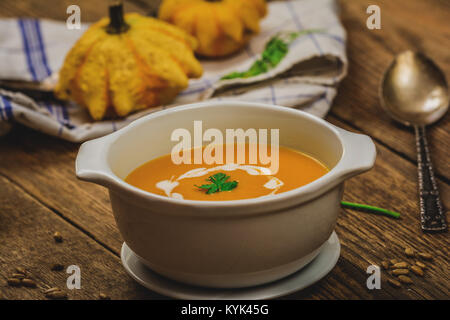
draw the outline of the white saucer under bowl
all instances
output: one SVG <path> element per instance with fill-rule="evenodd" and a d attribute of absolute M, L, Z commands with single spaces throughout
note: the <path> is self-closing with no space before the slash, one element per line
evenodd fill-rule
<path fill-rule="evenodd" d="M 193 286 L 174 281 L 157 274 L 141 263 L 132 250 L 124 242 L 121 251 L 121 259 L 124 266 L 129 275 L 139 283 L 149 289 L 166 296 L 181 299 L 204 300 L 210 299 L 213 300 L 223 299 L 228 300 L 251 300 L 276 298 L 282 296 L 298 291 L 307 287 L 318 281 L 330 272 L 337 263 L 340 253 L 340 241 L 334 231 L 316 258 L 306 266 L 297 272 L 283 279 L 262 285 L 252 287 L 236 289 L 216 289 Z"/>

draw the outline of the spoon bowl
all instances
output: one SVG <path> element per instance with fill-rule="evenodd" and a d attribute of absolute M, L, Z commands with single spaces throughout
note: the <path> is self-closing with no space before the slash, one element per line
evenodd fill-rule
<path fill-rule="evenodd" d="M 447 112 L 449 104 L 449 99 L 448 86 L 444 75 L 431 59 L 420 53 L 416 53 L 411 51 L 405 51 L 397 56 L 387 70 L 382 81 L 381 90 L 381 97 L 382 105 L 386 112 L 394 119 L 406 125 L 427 125 L 436 122 Z"/>

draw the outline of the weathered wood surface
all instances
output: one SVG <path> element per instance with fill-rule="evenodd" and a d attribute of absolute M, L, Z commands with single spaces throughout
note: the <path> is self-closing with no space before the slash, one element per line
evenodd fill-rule
<path fill-rule="evenodd" d="M 1 246 L 0 263 L 1 267 L 0 276 L 0 291 L 3 298 L 10 299 L 46 299 L 43 293 L 47 288 L 58 287 L 64 290 L 70 299 L 98 299 L 99 292 L 103 292 L 116 299 L 162 298 L 130 280 L 121 265 L 118 255 L 107 250 L 70 223 L 57 215 L 4 177 L 0 177 L 1 194 L 0 199 L 0 240 Z M 37 284 L 37 288 L 11 287 L 5 285 L 5 280 L 15 272 L 15 267 L 22 267 L 26 269 Z M 81 289 L 68 290 L 66 286 L 68 274 L 64 271 L 50 271 L 54 263 L 59 263 L 65 266 L 76 265 L 81 268 Z M 63 237 L 63 243 L 56 243 L 52 236 L 55 231 L 60 232 Z"/>
<path fill-rule="evenodd" d="M 416 162 L 414 131 L 392 121 L 381 109 L 378 96 L 378 90 L 382 75 L 396 54 L 408 49 L 423 52 L 432 58 L 443 70 L 449 82 L 450 68 L 450 57 L 448 53 L 450 46 L 450 1 L 413 1 L 392 0 L 388 1 L 373 1 L 369 4 L 379 4 L 381 11 L 382 30 L 367 30 L 366 25 L 366 16 L 365 11 L 368 5 L 368 1 L 341 1 L 342 6 L 342 21 L 348 33 L 349 74 L 340 86 L 338 95 L 331 113 L 369 134 L 376 139 L 410 160 Z M 428 129 L 428 136 L 436 172 L 450 181 L 450 116 L 448 115 L 437 124 Z"/>
<path fill-rule="evenodd" d="M 342 18 L 349 34 L 350 73 L 342 85 L 328 120 L 348 130 L 359 131 L 372 135 L 377 140 L 378 158 L 374 169 L 346 183 L 345 200 L 373 204 L 402 212 L 402 220 L 395 220 L 345 209 L 341 212 L 336 229 L 342 245 L 341 257 L 335 269 L 316 285 L 287 297 L 294 299 L 344 299 L 437 298 L 448 299 L 450 284 L 448 253 L 448 234 L 424 235 L 419 229 L 414 140 L 412 131 L 392 123 L 380 111 L 377 96 L 377 87 L 383 70 L 389 63 L 394 53 L 412 46 L 423 48 L 449 75 L 450 61 L 446 52 L 450 32 L 448 26 L 449 10 L 444 1 L 381 1 L 383 31 L 370 31 L 365 28 L 365 1 L 342 1 Z M 122 240 L 113 219 L 106 190 L 98 186 L 78 181 L 74 175 L 74 161 L 79 146 L 20 127 L 16 127 L 9 135 L 0 139 L 0 295 L 8 299 L 45 299 L 40 289 L 10 288 L 3 283 L 16 266 L 23 266 L 32 271 L 40 286 L 64 286 L 67 274 L 49 271 L 49 265 L 54 262 L 79 265 L 82 270 L 82 290 L 68 292 L 70 299 L 96 299 L 99 291 L 103 291 L 114 299 L 144 299 L 162 297 L 137 285 L 125 272 L 120 263 L 119 253 Z M 406 246 L 431 253 L 435 256 L 423 278 L 413 276 L 415 284 L 397 290 L 386 283 L 387 273 L 382 273 L 382 290 L 367 290 L 366 285 L 366 267 L 390 258 L 404 259 L 403 251 Z M 448 117 L 430 130 L 433 158 L 440 176 L 438 180 L 445 208 L 450 208 L 450 187 L 448 183 L 449 124 Z M 5 0 L 0 2 L 0 14 L 4 16 L 41 16 L 60 19 L 65 17 L 66 2 L 62 1 L 48 8 L 43 2 Z M 80 5 L 83 13 L 91 22 L 104 14 L 100 3 L 85 0 L 72 2 Z M 144 0 L 126 4 L 127 11 L 147 12 L 149 7 Z M 52 231 L 61 231 L 66 241 L 56 245 L 51 236 Z M 420 11 L 420 21 L 412 23 L 418 16 Z"/>

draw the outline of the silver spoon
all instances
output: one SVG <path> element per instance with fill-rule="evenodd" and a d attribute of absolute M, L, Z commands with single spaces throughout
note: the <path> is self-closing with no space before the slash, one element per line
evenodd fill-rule
<path fill-rule="evenodd" d="M 444 74 L 431 60 L 422 54 L 406 51 L 397 56 L 391 64 L 384 75 L 381 85 L 380 95 L 382 107 L 392 118 L 408 126 L 414 126 L 416 137 L 416 142 L 418 157 L 418 168 L 421 226 L 423 231 L 447 231 L 446 220 L 434 175 L 426 137 L 425 126 L 433 123 L 442 118 L 448 109 L 449 103 L 448 86 Z"/>

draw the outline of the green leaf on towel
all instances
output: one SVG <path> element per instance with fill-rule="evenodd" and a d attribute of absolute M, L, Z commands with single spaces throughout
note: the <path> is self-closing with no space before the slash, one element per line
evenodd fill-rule
<path fill-rule="evenodd" d="M 308 29 L 297 32 L 279 33 L 270 39 L 266 45 L 264 50 L 262 53 L 260 58 L 255 61 L 247 71 L 239 72 L 238 71 L 232 72 L 222 77 L 221 80 L 241 78 L 250 78 L 267 72 L 278 65 L 288 53 L 290 44 L 296 39 L 301 36 L 318 32 L 322 32 L 324 30 L 312 29 Z"/>

